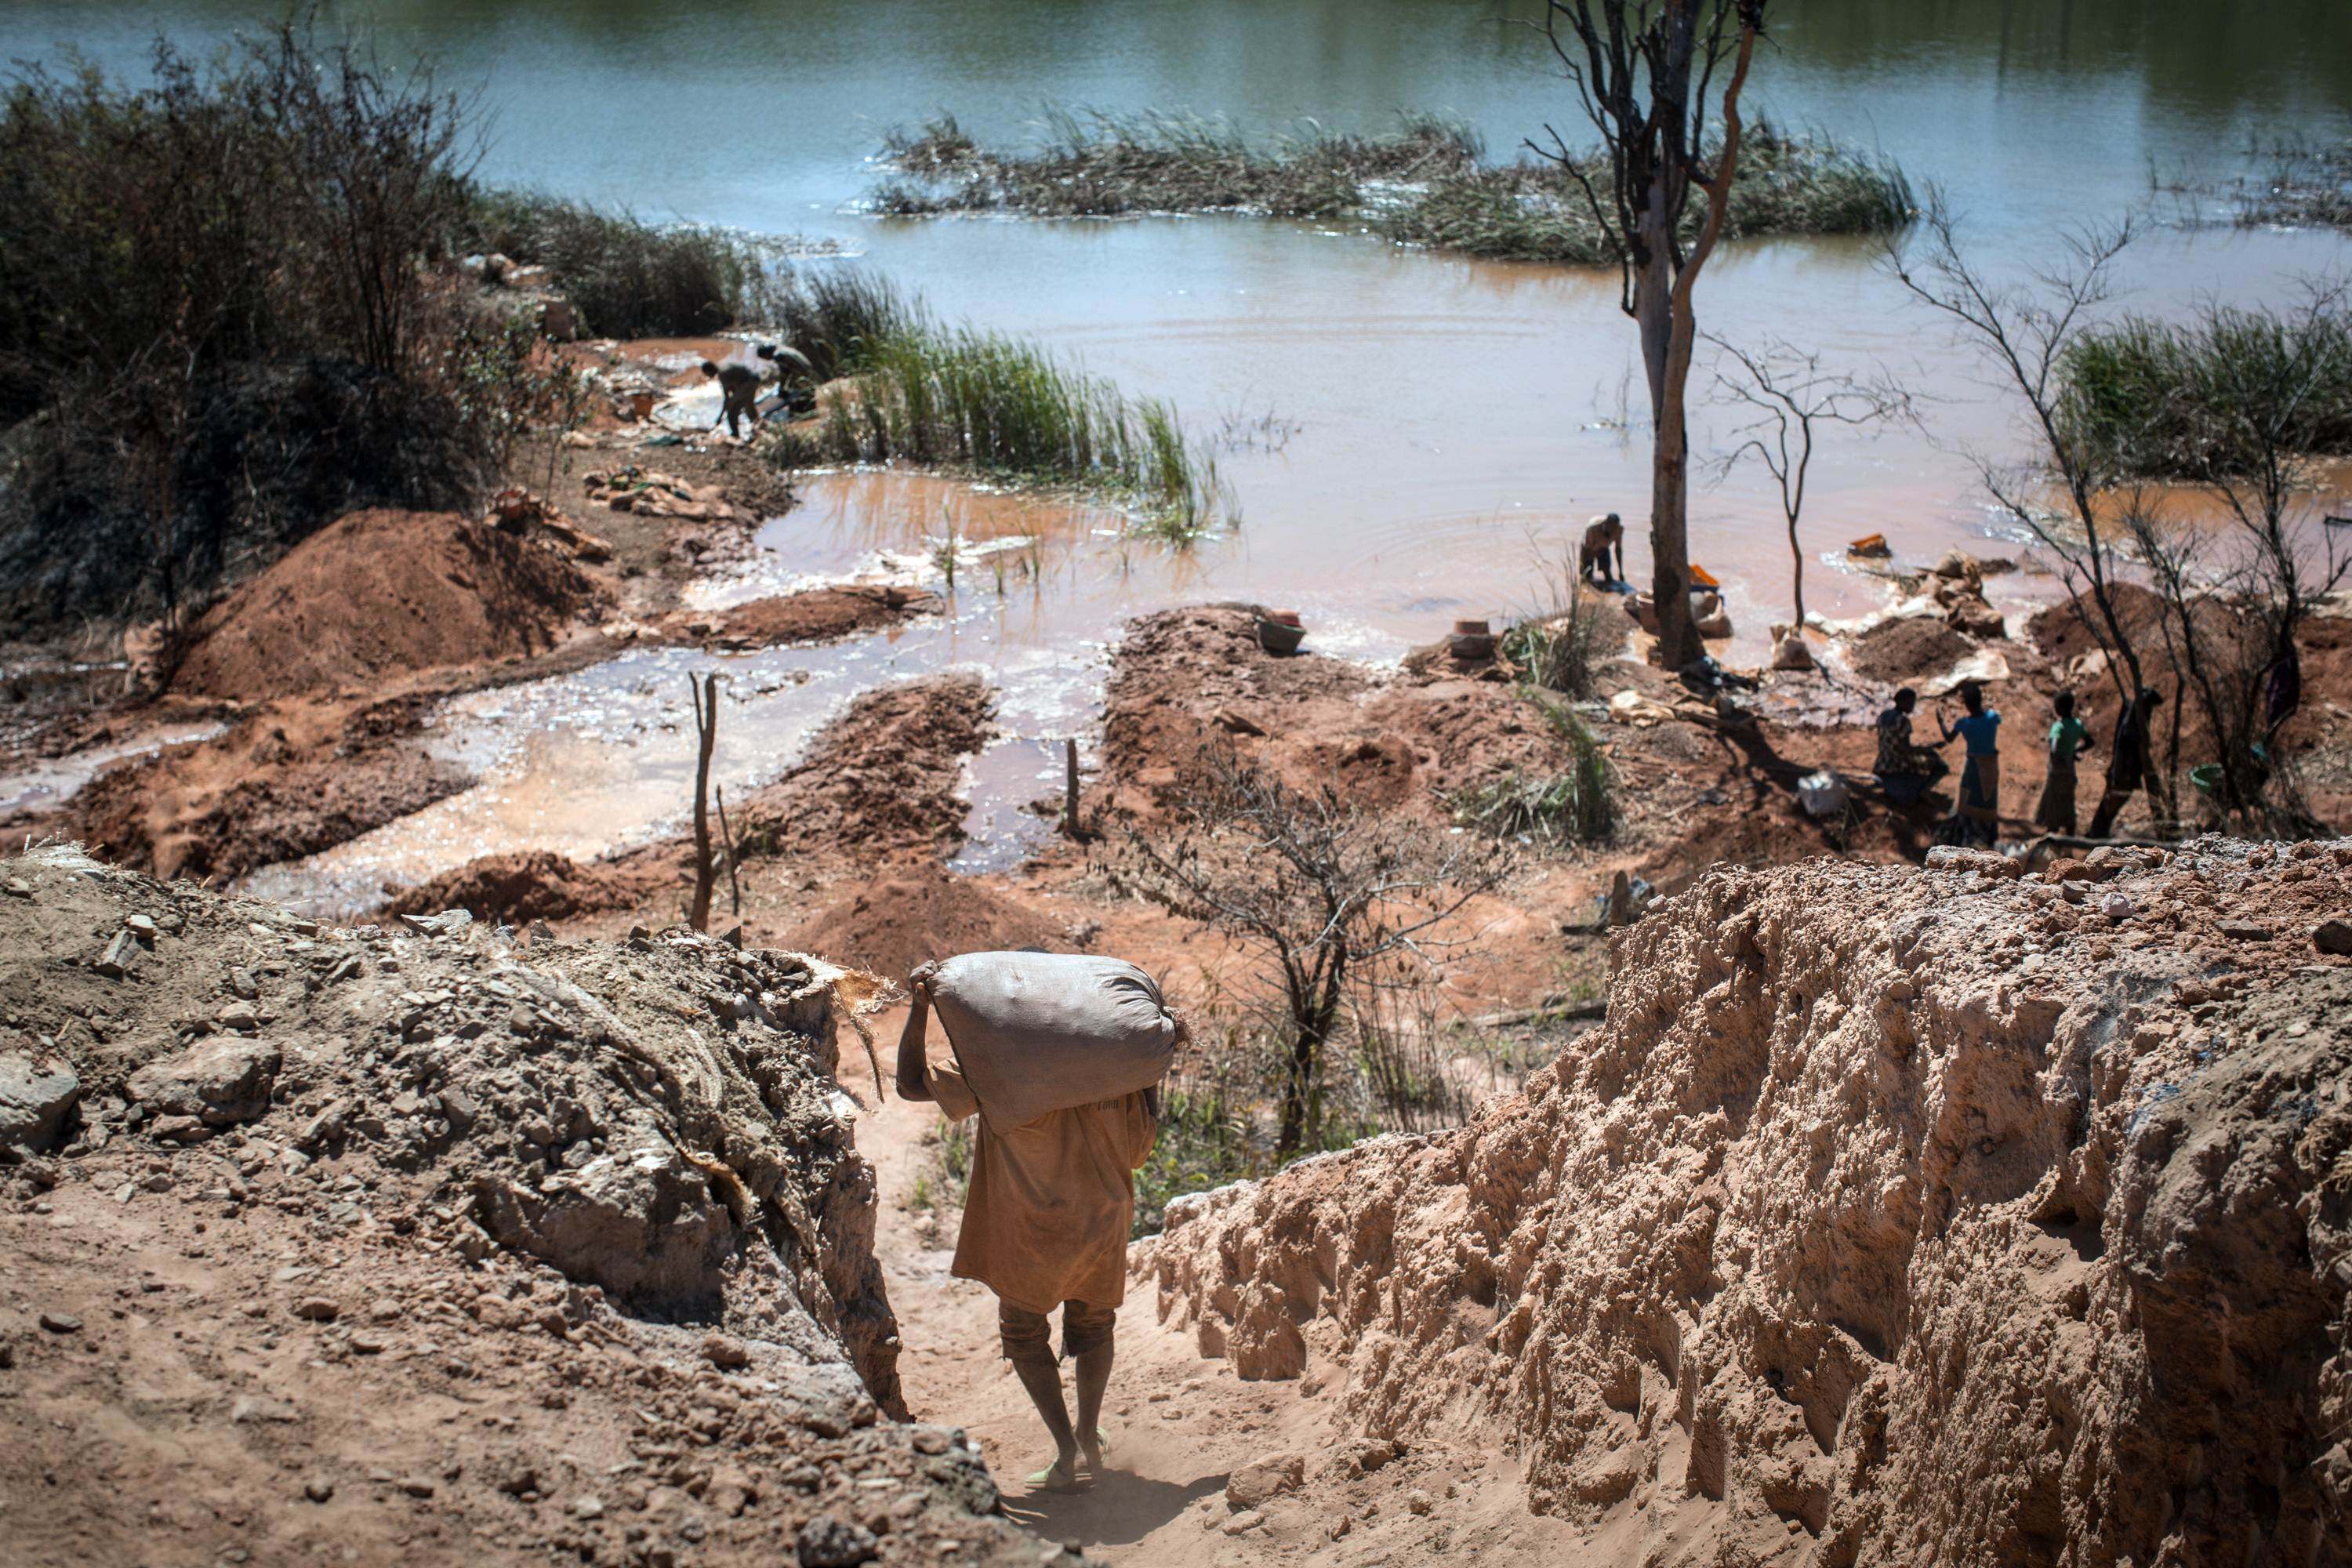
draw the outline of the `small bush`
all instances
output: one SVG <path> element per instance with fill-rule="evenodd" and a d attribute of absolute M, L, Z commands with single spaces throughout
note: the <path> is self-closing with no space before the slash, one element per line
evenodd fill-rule
<path fill-rule="evenodd" d="M 1592 696 L 1599 669 L 1622 640 L 1622 619 L 1606 595 L 1584 593 L 1574 571 L 1562 572 L 1563 582 L 1550 606 L 1507 627 L 1501 639 L 1502 653 L 1520 669 L 1520 680 L 1536 689 L 1580 700 Z"/>
<path fill-rule="evenodd" d="M 622 338 L 710 334 L 731 326 L 774 320 L 782 294 L 768 255 L 750 238 L 705 227 L 649 225 L 628 212 L 610 212 L 554 196 L 513 191 L 475 191 L 455 246 L 466 251 L 499 254 L 519 264 L 546 266 L 554 285 L 573 303 L 586 330 L 596 335 Z"/>

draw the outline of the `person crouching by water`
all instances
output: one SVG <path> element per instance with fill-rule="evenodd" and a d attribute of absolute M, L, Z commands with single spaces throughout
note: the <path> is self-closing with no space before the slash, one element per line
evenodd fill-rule
<path fill-rule="evenodd" d="M 1924 745 L 1912 745 L 1910 728 L 1913 709 L 1919 708 L 1919 693 L 1902 686 L 1879 715 L 1879 758 L 1870 771 L 1883 778 L 1900 778 L 1926 783 L 1951 773 L 1950 764 Z"/>
<path fill-rule="evenodd" d="M 1624 581 L 1623 554 L 1623 528 L 1618 514 L 1613 512 L 1591 519 L 1584 534 L 1579 553 L 1579 572 L 1581 578 L 1605 587 Z M 1613 569 L 1611 560 L 1612 549 L 1615 554 Z"/>
<path fill-rule="evenodd" d="M 1016 1128 L 993 1127 L 953 1060 L 934 1065 L 927 1058 L 926 1036 L 933 964 L 910 973 L 911 1006 L 898 1049 L 897 1083 L 902 1099 L 935 1102 L 952 1121 L 979 1116 L 961 1226 L 950 1273 L 986 1284 L 998 1296 L 1001 1346 L 1057 1447 L 1054 1464 L 1026 1478 L 1032 1489 L 1060 1490 L 1077 1485 L 1079 1468 L 1099 1474 L 1108 1447 L 1098 1422 L 1113 1363 L 1116 1310 L 1125 1295 L 1127 1251 L 1133 1218 L 1133 1176 L 1154 1146 L 1159 1107 L 1152 1089 L 1045 1115 Z M 1062 1311 L 1063 1353 L 1075 1363 L 1076 1422 L 1066 1405 L 1047 1316 L 1058 1304 Z"/>
<path fill-rule="evenodd" d="M 2088 729 L 2075 714 L 2076 700 L 2073 692 L 2060 691 L 2053 701 L 2056 717 L 2048 734 L 2048 773 L 2034 815 L 2034 823 L 2048 832 L 2074 837 L 2077 822 L 2076 761 L 2079 752 L 2091 743 Z"/>
<path fill-rule="evenodd" d="M 1965 711 L 1958 721 L 1949 721 L 1939 708 L 1937 718 L 1944 744 L 1957 738 L 1965 741 L 1965 759 L 1959 780 L 1959 803 L 1956 814 L 1961 842 L 1974 840 L 1989 847 L 1998 842 L 1999 759 L 1997 739 L 2000 715 L 1985 708 L 1983 687 L 1973 679 L 1960 685 L 1959 693 Z"/>
<path fill-rule="evenodd" d="M 761 382 L 761 374 L 748 366 L 731 363 L 722 367 L 714 362 L 705 361 L 700 367 L 706 378 L 717 377 L 722 395 L 721 411 L 712 428 L 723 420 L 731 437 L 740 437 L 739 421 L 748 421 L 756 434 L 760 423 L 756 405 Z"/>

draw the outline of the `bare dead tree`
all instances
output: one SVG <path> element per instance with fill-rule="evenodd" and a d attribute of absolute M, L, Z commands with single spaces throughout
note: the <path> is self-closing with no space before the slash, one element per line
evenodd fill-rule
<path fill-rule="evenodd" d="M 1694 288 L 1723 230 L 1743 132 L 1740 101 L 1757 39 L 1763 32 L 1768 0 L 1548 0 L 1543 31 L 1605 150 L 1605 170 L 1589 166 L 1553 126 L 1544 127 L 1549 146 L 1528 140 L 1528 148 L 1559 165 L 1582 193 L 1620 259 L 1622 309 L 1635 321 L 1650 393 L 1654 459 L 1651 531 L 1660 656 L 1668 668 L 1676 668 L 1704 652 L 1691 613 L 1687 533 L 1688 464 L 1685 395 L 1696 334 Z M 1719 72 L 1727 72 L 1720 100 L 1721 128 L 1711 149 L 1706 132 L 1712 89 Z M 1705 208 L 1696 237 L 1685 241 L 1685 222 L 1694 190 L 1702 195 Z"/>
<path fill-rule="evenodd" d="M 1806 622 L 1802 582 L 1804 556 L 1798 531 L 1818 425 L 1862 426 L 1914 417 L 1912 396 L 1882 368 L 1864 375 L 1824 370 L 1820 354 L 1778 339 L 1755 349 L 1742 348 L 1713 334 L 1705 334 L 1727 363 L 1718 363 L 1717 380 L 1725 396 L 1755 411 L 1755 416 L 1736 430 L 1740 441 L 1717 466 L 1724 477 L 1744 461 L 1758 461 L 1776 482 L 1792 557 L 1793 626 L 1801 632 Z"/>
<path fill-rule="evenodd" d="M 1127 858 L 1115 873 L 1118 884 L 1171 911 L 1233 935 L 1259 953 L 1286 1047 L 1277 1149 L 1285 1154 L 1297 1152 L 1319 1117 L 1322 1058 L 1352 988 L 1391 983 L 1399 965 L 1426 971 L 1438 928 L 1500 880 L 1507 862 L 1483 835 L 1432 836 L 1424 826 L 1370 816 L 1341 802 L 1328 786 L 1312 793 L 1295 790 L 1223 747 L 1207 754 L 1177 802 L 1174 833 L 1126 831 Z"/>
<path fill-rule="evenodd" d="M 2070 594 L 2070 611 L 2107 657 L 2108 671 L 2124 702 L 2136 701 L 2146 682 L 2139 652 L 2125 628 L 2117 604 L 2119 552 L 2127 533 L 2102 511 L 2101 498 L 2128 479 L 2120 443 L 2097 437 L 2066 416 L 2064 361 L 2114 291 L 2115 263 L 2135 235 L 2129 218 L 2053 236 L 2055 259 L 2032 269 L 2026 284 L 2000 285 L 1968 256 L 1958 237 L 1956 220 L 1941 191 L 1931 186 L 1926 208 L 1913 229 L 1886 239 L 1884 264 L 1914 298 L 1943 315 L 1991 364 L 2022 405 L 2037 455 L 2022 466 L 1971 452 L 1985 489 L 2003 513 L 2050 552 Z M 2054 485 L 2065 510 L 2053 513 L 2042 501 Z"/>
<path fill-rule="evenodd" d="M 711 900 L 716 878 L 709 815 L 709 774 L 716 737 L 719 675 L 714 672 L 699 678 L 689 676 L 698 747 L 694 802 L 695 888 L 688 922 L 698 931 L 708 931 Z"/>

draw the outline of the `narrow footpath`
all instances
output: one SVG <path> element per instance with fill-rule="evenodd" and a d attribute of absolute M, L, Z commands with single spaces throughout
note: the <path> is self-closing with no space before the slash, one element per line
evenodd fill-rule
<path fill-rule="evenodd" d="M 877 1171 L 880 1202 L 877 1245 L 904 1347 L 898 1365 L 907 1399 L 916 1417 L 963 1427 L 979 1446 L 1004 1495 L 1006 1512 L 1047 1542 L 1076 1545 L 1098 1561 L 1167 1568 L 1231 1568 L 1278 1560 L 1363 1567 L 1426 1563 L 1475 1551 L 1485 1565 L 1574 1561 L 1576 1533 L 1526 1511 L 1517 1462 L 1469 1426 L 1414 1437 L 1406 1455 L 1371 1475 L 1341 1479 L 1333 1461 L 1354 1439 L 1336 1420 L 1337 1377 L 1245 1384 L 1224 1361 L 1201 1358 L 1188 1335 L 1160 1324 L 1150 1279 L 1132 1278 L 1119 1316 L 1118 1360 L 1105 1409 L 1111 1472 L 1072 1493 L 1031 1492 L 1021 1480 L 1053 1458 L 1042 1426 L 997 1349 L 995 1300 L 986 1287 L 949 1275 L 961 1213 L 932 1192 L 933 1209 L 913 1206 L 919 1178 L 934 1189 L 936 1109 L 892 1099 L 860 1116 L 858 1144 Z M 1304 1484 L 1248 1508 L 1227 1498 L 1233 1472 L 1282 1455 L 1303 1459 Z M 874 1088 L 861 1060 L 845 1069 L 859 1100 L 870 1103 Z M 898 1019 L 877 1019 L 877 1037 L 887 1056 Z"/>

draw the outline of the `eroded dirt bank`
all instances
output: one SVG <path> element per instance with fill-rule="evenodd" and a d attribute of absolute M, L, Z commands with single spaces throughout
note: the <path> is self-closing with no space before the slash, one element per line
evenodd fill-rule
<path fill-rule="evenodd" d="M 0 1504 L 12 1563 L 585 1562 L 642 1564 L 863 1562 L 1037 1561 L 1037 1545 L 992 1516 L 994 1485 L 955 1432 L 898 1422 L 897 1331 L 874 1257 L 875 1184 L 835 1086 L 832 1014 L 800 961 L 678 931 L 628 942 L 511 945 L 462 917 L 340 930 L 48 850 L 0 864 L 1 1140 L 16 1163 L 0 1173 Z"/>
<path fill-rule="evenodd" d="M 2171 855 L 2113 853 L 2019 879 L 1994 859 L 1940 851 L 1927 871 L 1814 862 L 1760 874 L 1722 869 L 1619 939 L 1607 1026 L 1458 1133 L 1384 1139 L 1170 1206 L 1168 1234 L 1135 1253 L 1166 1320 L 1244 1377 L 1339 1384 L 1342 1427 L 1413 1446 L 1475 1428 L 1524 1464 L 1528 1501 L 1578 1529 L 1578 1560 L 1598 1563 L 2325 1563 L 2352 1559 L 2346 1293 L 2352 1278 L 2352 963 L 2315 952 L 2315 926 L 2342 914 L 2352 843 L 2253 847 L 2209 837 Z M 1422 1544 L 1433 1524 L 1319 1543 L 1332 1499 L 1359 1473 L 1345 1447 L 1307 1454 L 1303 1489 L 1271 1498 L 1255 1529 L 1332 1561 L 1372 1563 Z"/>

